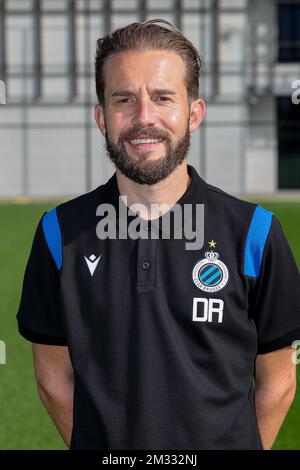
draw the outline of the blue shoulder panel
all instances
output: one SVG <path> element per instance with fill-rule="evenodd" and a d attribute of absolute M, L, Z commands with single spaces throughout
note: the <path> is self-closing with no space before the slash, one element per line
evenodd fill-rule
<path fill-rule="evenodd" d="M 260 273 L 264 249 L 265 245 L 271 226 L 273 213 L 266 210 L 258 205 L 255 210 L 251 221 L 246 240 L 244 263 L 244 274 L 253 277 L 258 277 Z"/>
<path fill-rule="evenodd" d="M 58 269 L 61 269 L 62 263 L 62 242 L 60 229 L 57 214 L 56 208 L 55 208 L 45 214 L 42 221 L 42 225 L 47 244 L 54 260 Z"/>

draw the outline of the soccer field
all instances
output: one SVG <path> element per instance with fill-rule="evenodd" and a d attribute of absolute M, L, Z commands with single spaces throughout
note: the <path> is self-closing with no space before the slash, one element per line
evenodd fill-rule
<path fill-rule="evenodd" d="M 56 202 L 47 204 L 0 204 L 0 228 L 1 232 L 0 261 L 0 339 L 6 343 L 6 364 L 0 366 L 0 449 L 66 449 L 50 419 L 40 403 L 37 393 L 33 373 L 30 343 L 23 339 L 17 332 L 16 313 L 19 301 L 24 271 L 35 229 L 39 219 L 43 213 L 56 205 Z M 281 222 L 299 267 L 300 267 L 300 245 L 298 233 L 300 226 L 300 202 L 260 202 L 262 206 L 274 212 Z M 298 393 L 273 449 L 300 449 L 300 398 Z"/>

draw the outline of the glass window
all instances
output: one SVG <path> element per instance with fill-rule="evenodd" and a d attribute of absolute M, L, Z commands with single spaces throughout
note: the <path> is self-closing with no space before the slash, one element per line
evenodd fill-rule
<path fill-rule="evenodd" d="M 43 0 L 42 5 L 43 10 L 49 11 L 54 10 L 58 11 L 60 10 L 64 10 L 67 8 L 67 4 L 66 0 Z"/>
<path fill-rule="evenodd" d="M 300 144 L 300 105 L 294 105 L 290 97 L 279 97 L 277 101 L 278 142 L 279 162 L 279 170 L 278 174 L 279 178 L 279 189 L 300 189 L 300 156 L 299 152 Z"/>
<path fill-rule="evenodd" d="M 112 21 L 112 29 L 113 29 L 125 26 L 128 24 L 138 21 L 139 21 L 139 17 L 135 14 L 119 14 L 115 13 L 117 14 L 113 14 L 111 19 Z"/>
<path fill-rule="evenodd" d="M 58 15 L 42 17 L 42 58 L 44 66 L 44 73 L 60 73 L 66 70 L 68 62 L 68 25 L 66 16 Z"/>
<path fill-rule="evenodd" d="M 225 9 L 235 9 L 246 8 L 247 6 L 247 0 L 220 0 L 220 8 Z"/>
<path fill-rule="evenodd" d="M 8 11 L 10 12 L 11 11 L 30 10 L 32 7 L 32 0 L 11 0 L 8 2 L 6 2 L 6 6 Z"/>
<path fill-rule="evenodd" d="M 279 51 L 278 53 L 279 61 L 286 62 L 296 62 L 300 61 L 300 3 L 288 3 L 279 3 L 278 8 L 278 21 Z"/>
<path fill-rule="evenodd" d="M 202 7 L 202 2 L 199 0 L 183 0 L 182 4 L 184 9 L 189 9 L 189 8 L 193 9 L 197 9 Z"/>
<path fill-rule="evenodd" d="M 89 2 L 86 1 L 88 0 L 77 0 L 76 3 L 77 10 L 80 11 L 88 9 L 94 10 L 98 10 L 100 11 L 103 7 L 103 0 L 89 0 Z"/>
<path fill-rule="evenodd" d="M 94 67 L 96 47 L 96 43 L 98 38 L 103 36 L 104 32 L 104 19 L 103 15 L 99 16 L 95 15 L 89 18 L 89 30 L 86 29 L 86 22 L 87 18 L 83 15 L 78 15 L 76 21 L 77 56 L 77 72 L 78 76 L 77 80 L 78 90 L 78 96 L 82 98 L 89 92 L 93 100 L 96 99 L 94 73 Z M 87 73 L 91 74 L 89 80 L 88 78 Z M 87 87 L 87 79 L 89 82 L 89 87 Z"/>
<path fill-rule="evenodd" d="M 147 5 L 149 10 L 153 9 L 156 10 L 172 10 L 174 7 L 174 1 L 172 0 L 163 0 L 165 1 L 159 0 L 149 0 Z"/>
<path fill-rule="evenodd" d="M 124 0 L 113 0 L 112 3 L 112 8 L 115 10 L 120 10 L 124 9 L 129 10 L 137 10 L 139 7 L 138 1 L 136 0 L 127 0 L 125 3 Z"/>

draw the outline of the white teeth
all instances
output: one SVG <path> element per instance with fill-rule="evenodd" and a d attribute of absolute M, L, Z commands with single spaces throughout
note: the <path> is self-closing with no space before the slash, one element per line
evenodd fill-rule
<path fill-rule="evenodd" d="M 150 139 L 135 139 L 130 141 L 130 143 L 134 145 L 143 144 L 156 143 L 160 142 L 161 139 L 152 139 L 148 138 Z"/>

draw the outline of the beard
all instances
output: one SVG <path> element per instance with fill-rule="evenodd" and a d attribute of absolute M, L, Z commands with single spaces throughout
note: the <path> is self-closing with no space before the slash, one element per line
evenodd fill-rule
<path fill-rule="evenodd" d="M 110 159 L 119 170 L 120 172 L 131 180 L 137 183 L 142 184 L 152 185 L 168 177 L 184 160 L 190 147 L 190 141 L 189 122 L 184 135 L 173 146 L 168 132 L 152 128 L 146 128 L 136 127 L 119 136 L 117 144 L 113 143 L 106 132 L 105 136 L 107 153 Z M 147 161 L 146 157 L 149 152 L 140 153 L 140 161 L 134 161 L 127 153 L 125 147 L 125 141 L 139 138 L 140 135 L 152 138 L 163 139 L 162 143 L 165 147 L 165 155 L 154 161 Z"/>

